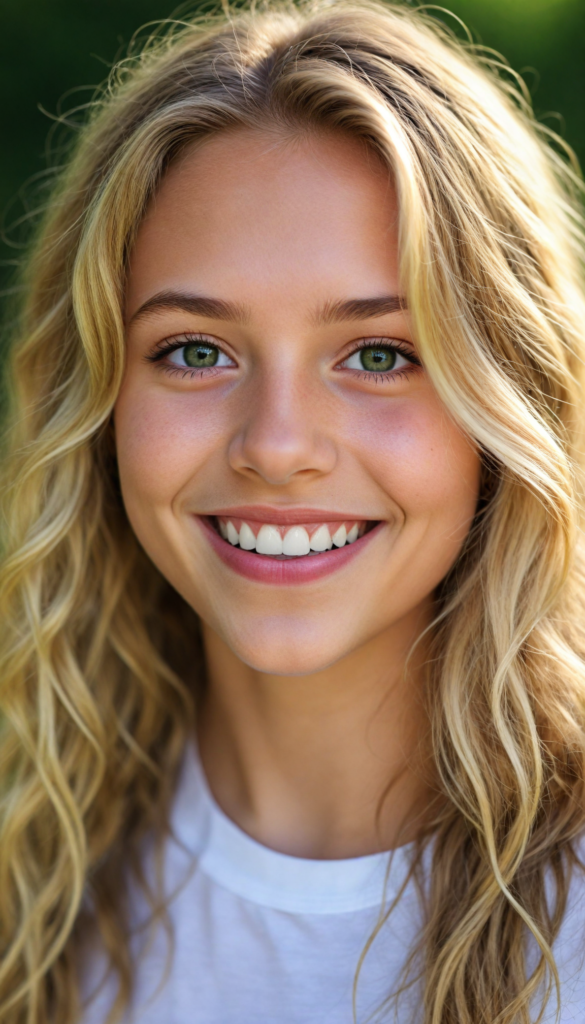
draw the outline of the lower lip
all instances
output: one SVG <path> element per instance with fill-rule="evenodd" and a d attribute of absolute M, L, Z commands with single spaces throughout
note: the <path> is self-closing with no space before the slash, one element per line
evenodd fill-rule
<path fill-rule="evenodd" d="M 339 570 L 360 554 L 383 526 L 382 522 L 351 544 L 322 553 L 283 560 L 243 550 L 233 546 L 219 535 L 208 518 L 203 516 L 196 516 L 206 533 L 213 549 L 225 564 L 240 575 L 251 580 L 274 585 L 291 585 L 312 582 L 323 578 Z"/>

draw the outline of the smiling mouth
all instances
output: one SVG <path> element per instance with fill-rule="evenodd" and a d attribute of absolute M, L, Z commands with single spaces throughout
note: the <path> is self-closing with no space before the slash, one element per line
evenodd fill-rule
<path fill-rule="evenodd" d="M 352 544 L 376 526 L 379 521 L 350 518 L 343 520 L 280 525 L 235 517 L 219 516 L 210 516 L 209 521 L 218 535 L 233 547 L 274 560 L 291 560 L 323 554 Z"/>

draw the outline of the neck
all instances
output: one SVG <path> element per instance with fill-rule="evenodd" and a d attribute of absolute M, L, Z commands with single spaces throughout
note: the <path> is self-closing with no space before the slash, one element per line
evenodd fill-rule
<path fill-rule="evenodd" d="M 202 703 L 198 726 L 200 754 L 213 796 L 227 815 L 256 840 L 276 850 L 296 856 L 332 859 L 357 856 L 393 848 L 415 838 L 431 798 L 428 780 L 429 757 L 428 726 L 422 698 L 424 650 L 418 648 L 406 666 L 408 652 L 429 618 L 419 610 L 332 666 L 312 674 L 288 677 L 260 672 L 243 663 L 209 627 L 203 629 L 209 685 Z"/>

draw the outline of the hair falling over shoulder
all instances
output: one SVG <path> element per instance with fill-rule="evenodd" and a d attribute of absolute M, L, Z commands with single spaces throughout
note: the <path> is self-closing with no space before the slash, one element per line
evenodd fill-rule
<path fill-rule="evenodd" d="M 118 1013 L 130 995 L 133 977 L 123 899 L 128 872 L 141 884 L 140 849 L 147 834 L 163 845 L 173 784 L 193 717 L 193 687 L 186 671 L 198 642 L 197 621 L 142 554 L 123 512 L 112 451 L 111 416 L 124 367 L 123 297 L 126 265 L 135 232 L 165 169 L 183 148 L 218 132 L 259 129 L 285 135 L 310 131 L 344 132 L 362 139 L 388 166 L 400 198 L 401 269 L 423 361 L 444 403 L 484 454 L 483 490 L 475 522 L 463 552 L 438 593 L 427 694 L 440 802 L 432 836 L 426 927 L 416 956 L 427 1024 L 528 1024 L 534 1006 L 555 998 L 556 973 L 551 945 L 561 923 L 571 872 L 578 862 L 575 841 L 585 828 L 585 585 L 580 548 L 582 502 L 581 457 L 585 419 L 582 260 L 578 175 L 568 155 L 534 123 L 522 83 L 481 49 L 460 41 L 438 20 L 410 6 L 343 2 L 278 3 L 164 24 L 113 71 L 108 84 L 91 105 L 67 167 L 60 176 L 23 274 L 23 302 L 6 385 L 11 398 L 4 462 L 3 560 L 0 597 L 1 649 L 0 1017 L 4 1024 L 72 1024 L 80 1018 L 77 951 L 88 936 L 96 933 L 120 979 Z M 541 955 L 530 973 L 525 963 L 524 935 L 533 934 Z M 148 889 L 154 914 L 159 908 L 157 892 Z"/>

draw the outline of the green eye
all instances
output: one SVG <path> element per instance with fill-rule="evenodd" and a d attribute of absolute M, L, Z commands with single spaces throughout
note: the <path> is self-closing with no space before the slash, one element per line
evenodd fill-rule
<path fill-rule="evenodd" d="M 377 347 L 368 347 L 360 349 L 359 358 L 362 368 L 368 371 L 381 372 L 389 371 L 393 369 L 396 362 L 397 353 L 393 349 Z"/>
<path fill-rule="evenodd" d="M 215 346 L 199 343 L 192 343 L 184 346 L 182 349 L 183 358 L 186 365 L 190 367 L 197 368 L 211 367 L 217 364 L 219 356 L 219 351 Z"/>

